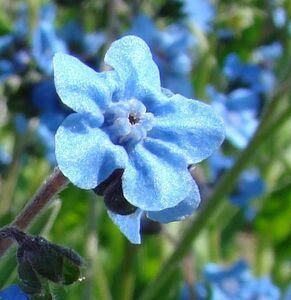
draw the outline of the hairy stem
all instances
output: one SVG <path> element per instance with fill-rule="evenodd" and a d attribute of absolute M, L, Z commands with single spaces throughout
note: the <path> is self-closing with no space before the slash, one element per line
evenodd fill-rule
<path fill-rule="evenodd" d="M 16 218 L 10 225 L 18 228 L 19 229 L 24 231 L 32 222 L 36 218 L 40 212 L 48 203 L 52 197 L 58 193 L 68 184 L 68 180 L 61 172 L 57 167 L 55 169 L 48 179 L 47 179 L 36 193 L 32 199 L 24 208 Z M 0 258 L 10 246 L 12 242 L 8 240 L 0 238 Z"/>

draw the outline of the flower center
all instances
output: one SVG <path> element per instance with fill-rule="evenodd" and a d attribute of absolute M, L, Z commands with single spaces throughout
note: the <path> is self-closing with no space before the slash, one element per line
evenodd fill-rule
<path fill-rule="evenodd" d="M 235 278 L 227 278 L 223 280 L 221 284 L 222 288 L 226 293 L 230 295 L 234 295 L 238 292 L 240 287 L 239 284 Z"/>
<path fill-rule="evenodd" d="M 142 103 L 136 99 L 131 99 L 126 101 L 120 101 L 111 105 L 107 110 L 104 115 L 105 120 L 104 123 L 104 129 L 108 132 L 111 139 L 113 143 L 125 146 L 126 148 L 133 147 L 147 136 L 147 132 L 152 129 L 153 117 L 154 117 L 152 113 L 146 112 L 146 108 L 143 103 Z"/>
<path fill-rule="evenodd" d="M 129 114 L 129 117 L 128 117 L 130 124 L 135 125 L 133 124 L 137 124 L 140 120 L 141 119 L 134 114 L 133 113 Z"/>

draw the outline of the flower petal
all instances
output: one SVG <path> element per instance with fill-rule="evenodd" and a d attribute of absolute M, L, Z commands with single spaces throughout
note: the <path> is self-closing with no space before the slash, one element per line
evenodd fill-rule
<path fill-rule="evenodd" d="M 133 214 L 127 215 L 122 215 L 116 214 L 108 210 L 108 214 L 112 220 L 119 228 L 122 232 L 129 240 L 131 242 L 135 244 L 140 244 L 141 242 L 140 229 L 140 224 L 141 218 L 143 211 L 139 209 L 137 209 Z"/>
<path fill-rule="evenodd" d="M 125 84 L 124 90 L 126 94 L 122 97 L 129 98 L 133 96 L 137 97 L 145 95 L 150 93 L 150 91 L 158 92 L 161 90 L 160 85 L 160 78 L 158 68 L 154 62 L 149 48 L 143 40 L 135 36 L 127 36 L 114 42 L 107 52 L 104 59 L 105 63 L 113 67 Z"/>
<path fill-rule="evenodd" d="M 115 81 L 111 79 L 114 77 L 114 72 L 110 72 L 98 73 L 93 70 L 82 63 L 74 57 L 61 53 L 57 53 L 54 57 L 53 61 L 54 67 L 54 76 L 57 93 L 61 97 L 62 102 L 77 112 L 84 113 L 91 113 L 97 116 L 101 114 L 100 110 L 102 111 L 111 101 L 112 94 L 115 88 Z"/>
<path fill-rule="evenodd" d="M 199 206 L 200 200 L 200 196 L 198 188 L 196 184 L 193 179 L 192 189 L 189 193 L 187 197 L 177 205 L 174 207 L 170 208 L 160 211 L 151 211 L 147 212 L 147 216 L 151 219 L 162 223 L 166 223 L 183 220 L 184 219 L 192 214 L 195 209 Z"/>
<path fill-rule="evenodd" d="M 201 102 L 189 99 L 177 94 L 170 98 L 166 104 L 162 105 L 153 113 L 155 114 L 153 129 L 148 134 L 149 137 L 159 139 L 170 144 L 177 151 L 183 151 L 186 158 L 189 164 L 197 163 L 211 155 L 220 145 L 224 138 L 224 127 L 222 119 L 220 118 L 210 106 Z"/>
<path fill-rule="evenodd" d="M 167 74 L 163 80 L 163 86 L 166 88 L 170 89 L 172 92 L 177 93 L 189 98 L 193 96 L 193 87 L 190 81 L 187 77 L 188 76 L 177 74 Z"/>
<path fill-rule="evenodd" d="M 125 198 L 132 204 L 146 211 L 158 211 L 175 206 L 187 196 L 192 188 L 193 180 L 188 170 L 186 161 L 170 148 L 156 140 L 150 139 L 146 139 L 143 144 L 138 144 L 129 154 L 129 162 L 123 174 L 122 179 L 123 190 Z"/>
<path fill-rule="evenodd" d="M 56 158 L 60 169 L 69 180 L 80 188 L 91 189 L 95 187 L 104 180 L 116 169 L 125 167 L 128 159 L 126 151 L 120 146 L 114 145 L 106 134 L 99 127 L 100 121 L 93 116 L 88 114 L 72 114 L 67 117 L 59 128 L 56 134 Z"/>
<path fill-rule="evenodd" d="M 29 300 L 29 297 L 22 291 L 18 285 L 10 285 L 10 286 L 1 291 L 0 292 L 0 299 L 7 300 Z"/>

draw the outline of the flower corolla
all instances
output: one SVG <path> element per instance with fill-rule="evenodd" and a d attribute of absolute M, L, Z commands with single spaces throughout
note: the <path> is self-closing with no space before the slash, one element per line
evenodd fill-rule
<path fill-rule="evenodd" d="M 211 155 L 224 139 L 224 123 L 209 105 L 163 90 L 160 85 L 159 71 L 145 42 L 136 36 L 127 36 L 112 43 L 105 56 L 105 62 L 111 69 L 101 73 L 97 73 L 72 56 L 60 53 L 54 56 L 54 74 L 56 89 L 63 103 L 75 111 L 66 118 L 56 133 L 56 157 L 60 170 L 77 186 L 84 189 L 94 189 L 108 179 L 115 171 L 122 170 L 119 181 L 114 185 L 134 209 L 130 213 L 120 214 L 112 210 L 108 214 L 132 243 L 140 243 L 140 218 L 144 211 L 150 219 L 162 222 L 169 222 L 182 219 L 190 215 L 199 204 L 200 200 L 198 188 L 188 169 L 189 165 L 197 163 Z M 114 192 L 111 199 L 116 200 Z"/>
<path fill-rule="evenodd" d="M 212 299 L 230 300 L 235 299 L 246 299 L 244 300 L 258 299 L 275 300 L 280 298 L 280 290 L 272 282 L 269 277 L 255 278 L 252 273 L 246 261 L 240 260 L 229 267 L 223 267 L 219 265 L 211 263 L 207 264 L 205 268 L 204 275 L 206 282 L 210 284 L 212 295 Z M 199 300 L 204 298 L 198 297 Z"/>

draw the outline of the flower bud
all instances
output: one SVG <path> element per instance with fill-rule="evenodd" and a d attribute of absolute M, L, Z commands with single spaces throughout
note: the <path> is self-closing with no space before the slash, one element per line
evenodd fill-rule
<path fill-rule="evenodd" d="M 97 195 L 104 196 L 104 201 L 107 208 L 108 209 L 116 214 L 125 215 L 131 214 L 135 212 L 137 208 L 129 203 L 126 199 L 123 194 L 121 177 L 124 171 L 123 169 L 116 169 L 107 179 L 100 184 L 93 190 Z"/>
<path fill-rule="evenodd" d="M 18 243 L 19 247 L 17 252 L 18 270 L 21 288 L 29 295 L 40 295 L 45 293 L 45 287 L 43 284 L 46 280 L 67 285 L 72 284 L 80 278 L 80 269 L 83 264 L 83 260 L 74 250 L 51 243 L 39 236 L 30 236 L 16 228 L 10 227 L 2 230 L 2 234 L 13 239 Z"/>
<path fill-rule="evenodd" d="M 103 196 L 106 189 L 113 181 L 117 179 L 121 179 L 121 177 L 124 171 L 123 169 L 116 169 L 110 176 L 96 187 L 93 191 L 98 195 Z"/>
<path fill-rule="evenodd" d="M 116 179 L 105 189 L 104 196 L 104 201 L 107 208 L 108 209 L 113 212 L 122 215 L 127 215 L 131 214 L 135 212 L 137 208 L 129 203 L 126 199 L 123 194 L 122 188 L 122 184 L 121 179 Z"/>
<path fill-rule="evenodd" d="M 41 283 L 35 271 L 32 267 L 30 263 L 24 258 L 24 251 L 23 247 L 19 247 L 17 252 L 18 270 L 18 274 L 20 282 L 20 286 L 22 290 L 26 293 L 30 295 L 37 295 L 42 294 L 43 290 L 42 289 Z"/>
<path fill-rule="evenodd" d="M 59 246 L 59 245 L 52 244 L 52 246 L 56 252 L 57 252 L 62 255 L 63 261 L 62 279 L 62 283 L 65 285 L 69 285 L 77 281 L 80 277 L 80 268 L 83 264 L 83 260 L 82 259 L 76 252 L 71 249 Z"/>
<path fill-rule="evenodd" d="M 161 223 L 148 219 L 144 214 L 141 219 L 141 224 L 140 231 L 142 235 L 152 235 L 161 233 L 162 227 Z"/>

